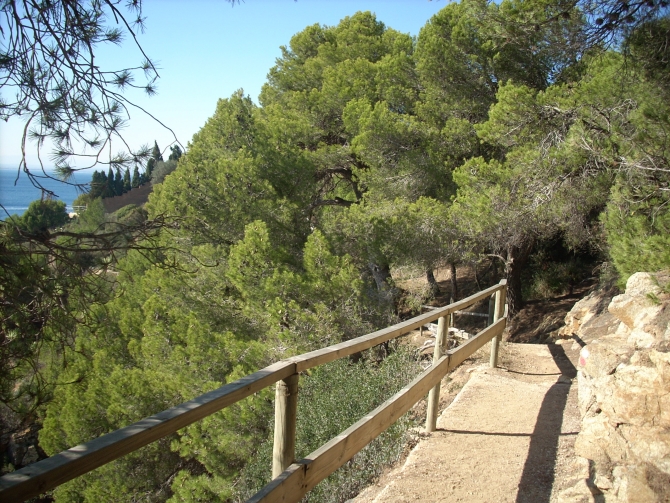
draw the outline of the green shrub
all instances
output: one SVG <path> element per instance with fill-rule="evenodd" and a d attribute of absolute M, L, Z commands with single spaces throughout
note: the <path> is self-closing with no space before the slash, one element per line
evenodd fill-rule
<path fill-rule="evenodd" d="M 541 300 L 571 293 L 573 288 L 583 279 L 592 275 L 594 264 L 593 257 L 586 255 L 576 255 L 563 250 L 559 250 L 558 256 L 552 256 L 552 250 L 540 249 L 531 256 L 530 264 L 523 282 L 524 286 L 524 298 L 531 300 Z"/>
<path fill-rule="evenodd" d="M 657 195 L 631 205 L 627 198 L 632 199 L 628 189 L 619 187 L 613 194 L 612 200 L 602 217 L 607 233 L 607 240 L 610 247 L 609 252 L 615 267 L 619 275 L 619 286 L 623 288 L 628 278 L 635 272 L 654 272 L 670 268 L 670 214 L 667 197 Z"/>
<path fill-rule="evenodd" d="M 579 269 L 579 260 L 563 263 L 552 263 L 546 264 L 543 268 L 535 270 L 532 277 L 527 298 L 532 299 L 546 299 L 568 293 L 571 285 L 574 285 L 577 281 Z"/>
<path fill-rule="evenodd" d="M 36 200 L 30 203 L 29 207 L 21 217 L 12 217 L 17 226 L 27 232 L 35 234 L 44 233 L 50 229 L 63 226 L 70 220 L 66 209 L 66 205 L 63 201 L 50 199 Z"/>
<path fill-rule="evenodd" d="M 317 368 L 312 374 L 301 377 L 298 405 L 296 457 L 300 459 L 327 442 L 366 415 L 411 381 L 421 370 L 411 349 L 403 347 L 395 351 L 378 365 L 369 359 L 362 359 L 355 363 L 346 358 Z M 334 473 L 314 488 L 305 499 L 311 503 L 333 503 L 346 501 L 357 494 L 380 474 L 384 467 L 391 465 L 400 458 L 411 440 L 409 429 L 414 424 L 408 413 Z M 255 458 L 243 471 L 238 486 L 238 498 L 244 501 L 270 481 L 271 470 L 272 436 L 261 445 Z"/>
<path fill-rule="evenodd" d="M 151 178 L 152 186 L 163 182 L 166 176 L 174 172 L 178 164 L 176 160 L 171 159 L 167 161 L 158 161 L 152 171 Z"/>
<path fill-rule="evenodd" d="M 413 316 L 415 316 L 422 313 L 422 306 L 429 303 L 435 295 L 431 290 L 431 286 L 427 283 L 425 283 L 416 288 L 401 291 L 397 301 L 397 309 L 399 313 L 409 313 Z"/>

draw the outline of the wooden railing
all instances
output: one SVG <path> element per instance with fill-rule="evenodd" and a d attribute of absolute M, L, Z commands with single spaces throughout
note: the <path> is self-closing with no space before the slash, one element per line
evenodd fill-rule
<path fill-rule="evenodd" d="M 378 331 L 335 345 L 278 362 L 243 378 L 177 406 L 23 468 L 0 478 L 0 501 L 25 501 L 170 434 L 276 383 L 275 424 L 272 470 L 273 480 L 248 502 L 298 501 L 317 484 L 340 467 L 405 413 L 428 393 L 427 431 L 435 431 L 441 379 L 485 344 L 492 340 L 490 366 L 497 367 L 498 345 L 506 325 L 504 306 L 506 298 L 506 283 L 503 279 L 500 283 L 467 298 Z M 299 373 L 309 369 L 357 353 L 405 334 L 435 320 L 439 320 L 432 366 L 384 403 L 342 433 L 301 460 L 295 460 L 296 419 Z M 495 298 L 492 324 L 462 345 L 443 354 L 442 349 L 446 342 L 449 318 L 451 314 L 492 296 Z"/>

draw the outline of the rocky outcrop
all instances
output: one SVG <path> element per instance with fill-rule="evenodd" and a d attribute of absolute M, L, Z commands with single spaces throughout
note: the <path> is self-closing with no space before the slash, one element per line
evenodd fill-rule
<path fill-rule="evenodd" d="M 577 454 L 589 460 L 590 472 L 589 485 L 598 498 L 610 502 L 670 502 L 670 296 L 665 285 L 670 284 L 670 275 L 656 275 L 637 273 L 629 279 L 625 293 L 612 298 L 606 313 L 602 308 L 603 297 L 594 294 L 580 301 L 566 318 L 565 337 L 572 337 L 583 346 L 580 355 L 578 379 L 580 408 L 583 416 L 582 425 L 575 446 Z"/>
<path fill-rule="evenodd" d="M 41 426 L 34 424 L 28 427 L 0 435 L 0 459 L 2 462 L 0 474 L 24 467 L 46 457 L 46 453 L 38 446 L 38 432 Z"/>
<path fill-rule="evenodd" d="M 615 316 L 608 311 L 608 306 L 616 292 L 611 288 L 595 290 L 575 304 L 565 317 L 564 326 L 558 330 L 558 336 L 564 338 L 574 338 L 585 343 L 611 333 L 616 330 L 619 323 Z"/>

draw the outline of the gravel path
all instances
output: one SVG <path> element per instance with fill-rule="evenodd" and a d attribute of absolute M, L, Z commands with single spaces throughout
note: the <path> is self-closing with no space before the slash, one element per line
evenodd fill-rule
<path fill-rule="evenodd" d="M 578 350 L 570 341 L 565 345 L 504 344 L 500 369 L 490 369 L 483 365 L 472 370 L 470 378 L 456 398 L 442 413 L 438 421 L 438 431 L 423 439 L 412 451 L 402 466 L 393 470 L 355 499 L 355 503 L 428 502 L 493 502 L 552 503 L 557 501 L 560 492 L 585 476 L 585 468 L 574 456 L 574 443 L 580 424 L 576 393 L 575 365 Z"/>

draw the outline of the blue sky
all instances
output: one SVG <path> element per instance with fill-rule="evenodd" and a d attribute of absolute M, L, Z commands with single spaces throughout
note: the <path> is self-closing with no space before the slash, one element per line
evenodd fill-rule
<path fill-rule="evenodd" d="M 247 0 L 233 7 L 222 0 L 144 0 L 144 14 L 147 18 L 146 31 L 138 37 L 146 53 L 156 62 L 159 69 L 158 94 L 148 99 L 138 92 L 126 94 L 174 130 L 185 146 L 213 113 L 218 99 L 228 97 L 240 87 L 256 101 L 268 71 L 281 53 L 279 47 L 288 44 L 292 35 L 315 23 L 330 26 L 336 25 L 341 19 L 358 11 L 372 11 L 388 27 L 416 36 L 425 22 L 448 3 L 443 0 Z M 172 134 L 140 112 L 134 112 L 123 135 L 133 148 L 156 141 L 164 149 L 172 140 Z M 24 124 L 18 119 L 0 123 L 0 168 L 16 168 L 20 158 L 20 140 Z M 141 63 L 142 57 L 128 39 L 120 48 L 110 47 L 99 53 L 107 69 L 118 69 Z M 36 158 L 32 154 L 28 158 L 33 168 Z"/>

